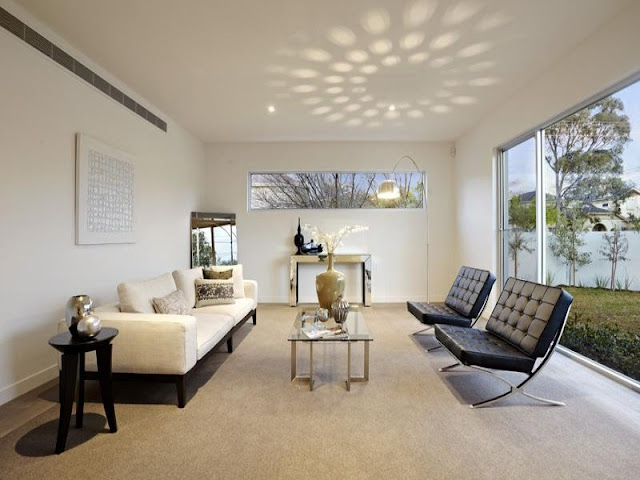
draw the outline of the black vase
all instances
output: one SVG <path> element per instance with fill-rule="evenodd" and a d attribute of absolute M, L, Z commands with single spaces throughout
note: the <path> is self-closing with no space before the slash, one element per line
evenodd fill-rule
<path fill-rule="evenodd" d="M 304 244 L 304 237 L 301 232 L 300 219 L 299 217 L 298 224 L 297 233 L 294 237 L 294 244 L 297 248 L 297 253 L 296 251 L 297 256 L 302 254 L 301 248 Z"/>

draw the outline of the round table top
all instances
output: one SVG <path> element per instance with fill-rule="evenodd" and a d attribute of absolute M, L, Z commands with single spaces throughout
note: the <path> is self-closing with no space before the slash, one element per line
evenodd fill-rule
<path fill-rule="evenodd" d="M 53 347 L 62 352 L 85 352 L 93 350 L 111 342 L 119 333 L 117 329 L 105 327 L 93 338 L 84 340 L 73 337 L 69 331 L 61 333 L 51 338 L 48 343 Z"/>

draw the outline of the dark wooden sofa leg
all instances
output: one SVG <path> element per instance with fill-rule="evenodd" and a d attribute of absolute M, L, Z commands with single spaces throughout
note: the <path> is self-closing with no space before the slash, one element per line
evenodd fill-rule
<path fill-rule="evenodd" d="M 257 319 L 257 309 L 253 311 L 253 316 L 252 314 L 253 320 L 253 325 L 256 325 Z"/>
<path fill-rule="evenodd" d="M 233 338 L 232 336 L 227 339 L 227 345 L 228 353 L 232 353 L 233 351 Z"/>
<path fill-rule="evenodd" d="M 178 408 L 184 408 L 186 404 L 186 390 L 185 386 L 186 380 L 186 375 L 179 375 L 176 380 L 176 384 L 178 400 Z"/>

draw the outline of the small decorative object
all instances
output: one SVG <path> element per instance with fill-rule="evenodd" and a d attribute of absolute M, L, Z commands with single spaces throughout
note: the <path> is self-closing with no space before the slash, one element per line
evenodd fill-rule
<path fill-rule="evenodd" d="M 349 312 L 350 306 L 348 302 L 344 300 L 341 294 L 336 301 L 332 305 L 333 319 L 334 317 L 335 322 L 341 325 L 346 321 Z"/>
<path fill-rule="evenodd" d="M 93 338 L 100 332 L 101 328 L 101 320 L 92 312 L 82 317 L 77 324 L 77 333 L 80 338 Z"/>
<path fill-rule="evenodd" d="M 316 288 L 320 307 L 328 309 L 331 316 L 333 316 L 332 305 L 344 292 L 345 283 L 344 274 L 333 269 L 334 261 L 334 253 L 336 248 L 340 245 L 343 238 L 348 234 L 368 230 L 368 227 L 359 225 L 353 226 L 346 225 L 337 232 L 333 233 L 327 233 L 320 230 L 316 226 L 305 225 L 305 228 L 310 230 L 313 237 L 326 245 L 328 254 L 328 270 L 316 276 Z"/>
<path fill-rule="evenodd" d="M 323 322 L 323 323 L 329 320 L 329 310 L 325 308 L 318 308 L 315 313 L 316 321 Z"/>
<path fill-rule="evenodd" d="M 303 254 L 301 248 L 304 244 L 304 237 L 301 232 L 300 217 L 298 220 L 297 234 L 294 237 L 294 244 L 297 248 L 297 250 L 296 255 L 300 255 Z"/>
<path fill-rule="evenodd" d="M 71 297 L 67 302 L 65 310 L 65 319 L 68 328 L 73 337 L 80 339 L 87 339 L 95 337 L 99 332 L 101 328 L 101 321 L 92 311 L 93 302 L 89 296 L 84 294 Z"/>

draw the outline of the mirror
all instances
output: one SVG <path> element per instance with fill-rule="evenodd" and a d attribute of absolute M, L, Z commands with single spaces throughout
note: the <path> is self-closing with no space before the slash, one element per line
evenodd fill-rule
<path fill-rule="evenodd" d="M 236 215 L 227 213 L 215 213 L 191 212 L 191 268 L 198 266 L 225 265 L 237 265 Z"/>

